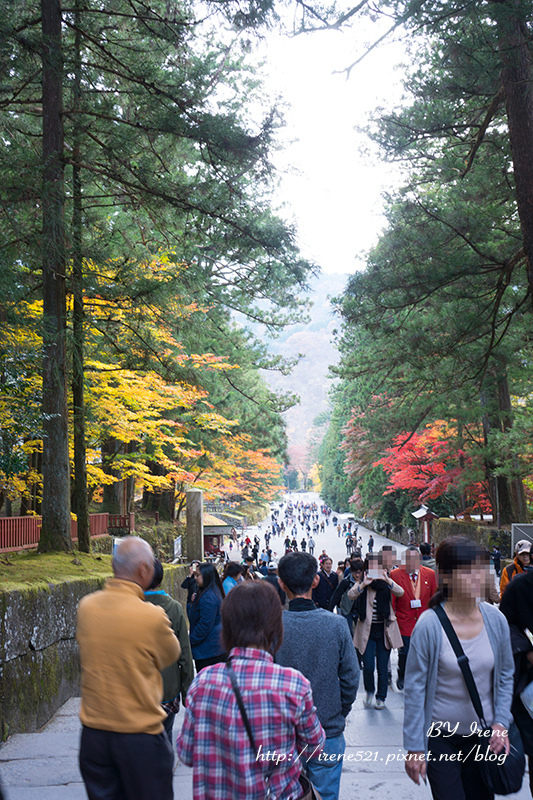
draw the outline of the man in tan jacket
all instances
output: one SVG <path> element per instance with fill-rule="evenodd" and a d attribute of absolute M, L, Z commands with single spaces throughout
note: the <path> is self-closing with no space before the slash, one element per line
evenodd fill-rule
<path fill-rule="evenodd" d="M 181 650 L 168 618 L 162 609 L 144 600 L 144 590 L 150 586 L 154 572 L 154 559 L 150 546 L 140 538 L 129 536 L 122 540 L 113 559 L 114 578 L 108 580 L 103 590 L 86 596 L 79 602 L 77 634 L 81 663 L 81 703 L 80 718 L 83 725 L 80 748 L 80 768 L 89 800 L 173 800 L 172 781 L 173 755 L 169 741 L 163 730 L 164 711 L 161 706 L 162 694 L 161 670 L 179 658 Z"/>

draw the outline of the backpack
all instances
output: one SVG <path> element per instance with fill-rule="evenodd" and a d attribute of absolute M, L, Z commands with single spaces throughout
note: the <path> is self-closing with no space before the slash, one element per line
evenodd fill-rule
<path fill-rule="evenodd" d="M 350 575 L 350 585 L 343 594 L 340 601 L 338 607 L 342 615 L 346 617 L 352 615 L 354 603 L 356 602 L 356 598 L 352 599 L 348 598 L 348 591 L 355 585 L 355 581 L 353 579 Z"/>

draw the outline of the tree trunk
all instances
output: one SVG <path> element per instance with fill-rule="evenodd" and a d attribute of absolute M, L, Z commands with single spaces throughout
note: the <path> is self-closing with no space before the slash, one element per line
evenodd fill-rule
<path fill-rule="evenodd" d="M 528 517 L 523 479 L 520 475 L 517 459 L 513 458 L 514 475 L 509 480 L 509 486 L 514 516 L 513 522 L 528 522 Z M 498 392 L 499 406 L 503 431 L 510 430 L 513 424 L 513 419 L 511 399 L 508 382 L 506 374 L 498 380 Z"/>
<path fill-rule="evenodd" d="M 41 0 L 43 44 L 43 74 L 42 97 L 43 121 L 43 181 L 42 190 L 43 232 L 42 241 L 43 263 L 43 483 L 42 526 L 39 547 L 40 552 L 51 550 L 68 550 L 72 549 L 69 486 L 70 479 L 66 377 L 66 307 L 64 221 L 64 177 L 63 154 L 61 0 Z"/>
<path fill-rule="evenodd" d="M 109 485 L 104 485 L 103 494 L 103 501 L 101 507 L 101 511 L 113 514 L 127 514 L 127 496 L 126 481 L 122 480 L 118 480 Z M 102 446 L 102 468 L 109 475 L 116 476 L 117 472 L 113 465 L 116 459 L 117 454 L 123 451 L 124 445 L 119 441 L 115 439 L 107 439 Z"/>
<path fill-rule="evenodd" d="M 81 89 L 81 55 L 80 10 L 76 1 L 75 10 L 76 33 L 75 37 L 74 60 L 73 113 L 74 126 L 73 141 L 73 235 L 73 360 L 72 371 L 74 460 L 74 510 L 77 518 L 78 548 L 81 552 L 89 553 L 91 549 L 87 484 L 84 396 L 84 324 L 83 279 L 82 222 L 82 195 L 80 173 L 80 111 Z"/>
<path fill-rule="evenodd" d="M 152 492 L 145 489 L 143 493 L 143 508 L 148 511 L 153 512 L 158 512 L 162 520 L 170 521 L 174 521 L 175 509 L 175 487 L 170 490 L 162 490 L 158 492 Z M 165 475 L 166 471 L 161 465 L 155 462 L 150 462 L 148 466 L 152 474 L 160 476 Z"/>
<path fill-rule="evenodd" d="M 41 515 L 42 511 L 41 491 L 39 481 L 33 484 L 32 493 L 32 509 L 37 515 Z M 34 455 L 35 470 L 38 475 L 42 475 L 43 464 L 42 453 L 39 449 Z"/>
<path fill-rule="evenodd" d="M 525 16 L 531 9 L 519 0 L 495 0 L 492 4 L 493 16 L 497 24 L 500 55 L 502 66 L 501 76 L 505 94 L 510 142 L 516 188 L 517 205 L 527 263 L 528 284 L 533 299 L 533 74 L 531 60 L 531 46 Z"/>
<path fill-rule="evenodd" d="M 512 478 L 502 475 L 494 475 L 496 470 L 500 465 L 495 458 L 488 458 L 485 463 L 486 476 L 490 487 L 491 500 L 493 508 L 493 518 L 498 527 L 521 521 L 527 521 L 527 516 L 523 484 L 521 478 L 517 475 Z M 483 425 L 485 444 L 489 443 L 491 430 L 507 431 L 512 427 L 512 408 L 506 372 L 500 368 L 497 373 L 487 374 L 481 398 L 482 406 L 487 410 L 483 417 Z"/>

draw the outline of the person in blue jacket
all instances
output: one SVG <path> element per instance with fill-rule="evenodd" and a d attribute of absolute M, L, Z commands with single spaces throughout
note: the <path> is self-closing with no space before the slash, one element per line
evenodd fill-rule
<path fill-rule="evenodd" d="M 225 566 L 221 580 L 225 595 L 239 583 L 243 580 L 244 569 L 242 564 L 231 561 L 230 560 Z"/>
<path fill-rule="evenodd" d="M 222 625 L 220 611 L 222 601 L 225 596 L 221 581 L 215 566 L 210 563 L 203 563 L 198 565 L 195 571 L 195 578 L 198 586 L 198 590 L 193 597 L 189 613 L 190 631 L 189 638 L 197 672 L 207 666 L 226 660 L 226 655 L 221 638 Z"/>

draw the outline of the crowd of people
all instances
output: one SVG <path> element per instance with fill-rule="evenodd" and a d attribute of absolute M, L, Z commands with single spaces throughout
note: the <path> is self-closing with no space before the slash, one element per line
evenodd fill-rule
<path fill-rule="evenodd" d="M 500 593 L 496 590 L 488 552 L 463 536 L 441 542 L 434 555 L 428 545 L 408 545 L 400 560 L 392 545 L 376 550 L 372 535 L 364 545 L 355 523 L 343 523 L 324 505 L 284 504 L 274 510 L 263 543 L 242 536 L 242 562 L 228 561 L 223 565 L 193 562 L 181 587 L 187 591 L 186 611 L 162 589 L 163 567 L 143 540 L 130 536 L 122 540 L 113 558 L 114 579 L 79 603 L 78 626 L 82 679 L 80 767 L 90 800 L 172 798 L 173 747 L 182 761 L 193 768 L 194 800 L 232 800 L 236 798 L 291 800 L 312 797 L 315 789 L 323 800 L 338 800 L 345 748 L 344 731 L 363 673 L 363 708 L 385 709 L 390 686 L 404 693 L 404 742 L 407 774 L 413 781 L 428 780 L 435 800 L 493 800 L 479 759 L 472 758 L 472 733 L 487 727 L 486 754 L 505 755 L 510 751 L 509 728 L 514 717 L 527 756 L 533 755 L 533 711 L 520 698 L 533 676 L 533 573 L 528 570 L 531 546 L 526 540 L 517 543 L 514 561 L 501 571 Z M 330 526 L 351 542 L 345 560 L 334 565 L 326 550 L 313 556 L 322 525 Z M 476 712 L 464 676 L 465 657 L 478 688 L 484 719 Z M 175 742 L 172 727 L 181 702 L 185 705 L 183 726 Z M 285 537 L 285 553 L 279 558 L 270 547 L 272 537 Z M 391 675 L 391 651 L 398 650 L 397 675 Z"/>

